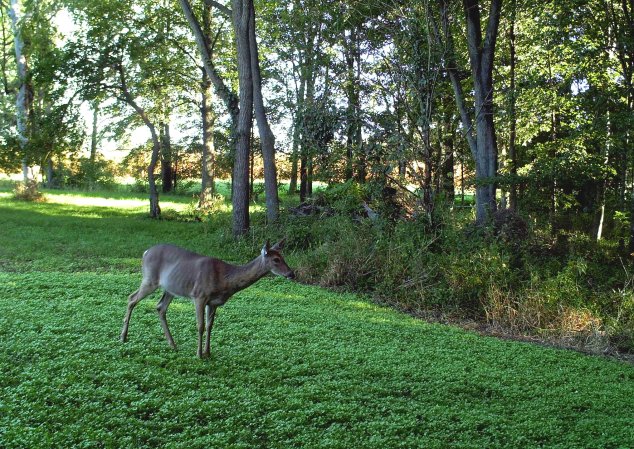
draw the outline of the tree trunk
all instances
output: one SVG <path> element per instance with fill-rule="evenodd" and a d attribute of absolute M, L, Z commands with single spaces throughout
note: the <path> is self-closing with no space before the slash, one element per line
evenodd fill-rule
<path fill-rule="evenodd" d="M 55 187 L 54 182 L 54 167 L 52 159 L 52 157 L 49 157 L 47 161 L 46 177 L 47 181 L 47 188 L 51 189 Z"/>
<path fill-rule="evenodd" d="M 90 154 L 89 158 L 90 172 L 89 187 L 91 190 L 95 188 L 96 180 L 97 176 L 96 171 L 96 155 L 97 151 L 98 129 L 98 115 L 99 105 L 98 101 L 93 101 L 93 107 L 92 128 Z"/>
<path fill-rule="evenodd" d="M 353 29 L 351 33 L 351 55 L 353 62 L 353 66 L 356 66 L 352 73 L 354 75 L 350 92 L 353 97 L 348 99 L 352 102 L 352 150 L 351 157 L 354 158 L 354 151 L 357 155 L 357 161 L 356 178 L 358 182 L 363 183 L 366 181 L 367 173 L 367 159 L 362 138 L 362 124 L 360 98 L 361 57 L 359 42 L 358 29 Z"/>
<path fill-rule="evenodd" d="M 160 123 L 161 147 L 161 168 L 162 190 L 163 193 L 168 193 L 173 191 L 173 180 L 174 176 L 173 169 L 173 159 L 169 127 L 169 123 Z"/>
<path fill-rule="evenodd" d="M 251 0 L 232 0 L 233 21 L 236 44 L 239 85 L 239 113 L 236 131 L 236 145 L 234 158 L 233 181 L 233 232 L 235 236 L 240 236 L 249 231 L 249 163 L 250 135 L 253 113 L 253 83 L 251 65 L 249 29 Z"/>
<path fill-rule="evenodd" d="M 313 194 L 313 188 L 314 168 L 313 161 L 312 157 L 308 159 L 307 164 L 307 170 L 306 195 L 310 198 L 312 198 Z"/>
<path fill-rule="evenodd" d="M 19 0 L 11 0 L 9 10 L 14 40 L 14 47 L 16 59 L 17 76 L 19 83 L 16 99 L 16 117 L 17 131 L 20 149 L 22 156 L 22 164 L 23 180 L 25 184 L 30 180 L 30 173 L 29 160 L 26 152 L 26 148 L 28 143 L 27 132 L 27 121 L 29 105 L 29 99 L 27 93 L 27 80 L 28 70 L 27 61 L 23 51 L 24 47 L 24 43 L 22 35 L 22 6 Z"/>
<path fill-rule="evenodd" d="M 475 99 L 475 118 L 472 120 L 464 95 L 457 69 L 455 51 L 449 23 L 448 0 L 439 0 L 440 5 L 445 45 L 441 42 L 440 33 L 436 24 L 432 23 L 436 39 L 441 46 L 447 48 L 446 65 L 463 125 L 463 130 L 475 162 L 476 186 L 476 222 L 485 225 L 496 208 L 496 187 L 494 178 L 497 174 L 497 145 L 493 117 L 493 82 L 492 78 L 495 47 L 500 19 L 501 0 L 491 0 L 485 36 L 483 37 L 479 0 L 463 0 L 463 4 L 467 27 L 467 42 Z M 473 132 L 473 121 L 475 121 L 475 136 Z"/>
<path fill-rule="evenodd" d="M 160 150 L 160 143 L 153 124 L 148 122 L 146 124 L 150 130 L 152 136 L 153 146 L 150 164 L 148 167 L 148 172 L 150 208 L 150 218 L 159 218 L 161 213 L 159 202 L 159 197 L 156 185 L 154 172 L 158 161 Z"/>
<path fill-rule="evenodd" d="M 150 131 L 153 145 L 150 163 L 148 167 L 149 194 L 150 206 L 150 218 L 159 218 L 161 211 L 159 205 L 159 196 L 156 186 L 154 173 L 159 159 L 161 143 L 157 134 L 154 124 L 151 122 L 144 109 L 138 105 L 128 89 L 123 65 L 119 64 L 114 67 L 118 71 L 120 84 L 119 86 L 125 102 L 130 105 L 141 118 Z"/>
<path fill-rule="evenodd" d="M 476 215 L 478 223 L 484 223 L 496 209 L 496 186 L 493 179 L 497 174 L 497 145 L 493 117 L 493 82 L 492 78 L 495 44 L 500 17 L 501 0 L 492 0 L 487 29 L 485 38 L 483 43 L 478 0 L 463 0 L 467 24 L 467 36 L 471 69 L 474 83 L 476 119 L 476 138 L 477 144 L 476 161 L 476 180 L 480 181 L 476 186 Z"/>
<path fill-rule="evenodd" d="M 256 150 L 255 145 L 255 139 L 253 133 L 253 125 L 252 123 L 251 136 L 251 141 L 249 169 L 249 198 L 255 203 L 257 202 L 257 198 L 254 194 L 254 183 L 255 179 L 254 176 L 255 154 Z"/>
<path fill-rule="evenodd" d="M 300 162 L 300 188 L 299 192 L 300 198 L 300 202 L 304 202 L 306 200 L 307 192 L 307 159 L 305 155 L 302 155 Z"/>
<path fill-rule="evenodd" d="M 355 76 L 355 72 L 354 68 L 355 62 L 356 31 L 354 27 L 350 30 L 349 38 L 344 40 L 346 44 L 344 49 L 344 53 L 346 64 L 346 93 L 347 99 L 346 122 L 346 161 L 344 177 L 347 181 L 353 178 L 353 164 L 357 134 L 356 129 L 358 106 L 358 96 L 357 92 L 358 86 L 358 81 Z"/>
<path fill-rule="evenodd" d="M 630 192 L 630 232 L 628 249 L 631 256 L 634 257 L 634 188 Z M 633 178 L 632 184 L 634 185 L 634 154 L 630 154 L 630 159 L 632 167 L 631 166 L 631 171 Z M 628 105 L 630 106 L 629 110 L 632 111 L 632 105 L 634 104 L 634 100 L 631 90 L 628 96 Z M 628 131 L 627 138 L 627 142 L 628 148 L 632 152 L 631 146 L 630 135 Z"/>
<path fill-rule="evenodd" d="M 517 181 L 517 169 L 518 165 L 516 147 L 516 99 L 515 76 L 516 55 L 515 54 L 515 30 L 516 2 L 512 1 L 511 20 L 509 27 L 510 72 L 509 77 L 510 96 L 509 109 L 509 144 L 508 148 L 509 168 L 509 172 L 511 176 L 511 180 L 509 192 L 509 208 L 513 211 L 517 212 L 518 208 Z"/>
<path fill-rule="evenodd" d="M 214 138 L 213 130 L 215 119 L 212 107 L 212 95 L 211 82 L 203 70 L 202 91 L 202 104 L 201 108 L 203 129 L 202 140 L 202 165 L 201 194 L 199 202 L 199 206 L 205 206 L 215 193 L 214 180 L 215 159 Z"/>
<path fill-rule="evenodd" d="M 237 131 L 240 113 L 239 101 L 234 92 L 229 89 L 217 70 L 211 58 L 210 40 L 209 36 L 211 32 L 211 7 L 205 3 L 203 6 L 203 24 L 204 28 L 202 28 L 192 11 L 191 5 L 188 0 L 179 0 L 181 7 L 194 35 L 197 45 L 204 67 L 205 72 L 213 85 L 216 93 L 226 106 L 230 116 L 230 136 L 231 144 L 235 154 L 235 149 L 238 145 L 238 140 Z M 233 200 L 234 174 L 232 171 L 232 180 L 231 195 Z"/>
<path fill-rule="evenodd" d="M 275 158 L 275 139 L 269 125 L 265 109 L 261 86 L 261 77 L 256 37 L 255 28 L 255 9 L 253 4 L 253 0 L 248 1 L 250 11 L 249 32 L 249 44 L 251 69 L 253 84 L 253 102 L 260 138 L 264 167 L 264 171 L 266 210 L 267 221 L 270 223 L 277 221 L 279 216 L 279 204 L 277 180 L 277 172 Z"/>
<path fill-rule="evenodd" d="M 444 192 L 449 203 L 453 204 L 455 195 L 454 172 L 454 144 L 453 135 L 451 132 L 451 123 L 450 118 L 445 124 L 445 130 L 443 138 L 443 156 L 441 168 L 441 173 L 442 177 L 441 184 L 442 191 Z"/>
<path fill-rule="evenodd" d="M 301 149 L 300 147 L 302 138 L 303 116 L 306 86 L 306 79 L 303 75 L 303 69 L 299 68 L 293 63 L 293 72 L 296 76 L 295 79 L 299 78 L 299 87 L 297 87 L 297 81 L 295 81 L 296 91 L 296 108 L 293 119 L 293 134 L 291 158 L 291 168 L 289 190 L 289 196 L 298 193 L 297 185 L 298 177 L 298 165 Z M 301 57 L 300 59 L 300 65 L 302 64 Z"/>
<path fill-rule="evenodd" d="M 300 114 L 299 109 L 302 106 L 298 105 L 298 110 L 295 114 L 293 128 L 293 136 L 291 158 L 291 168 L 289 186 L 289 195 L 295 195 L 297 192 L 298 164 L 299 153 L 300 135 L 300 119 L 298 115 Z"/>

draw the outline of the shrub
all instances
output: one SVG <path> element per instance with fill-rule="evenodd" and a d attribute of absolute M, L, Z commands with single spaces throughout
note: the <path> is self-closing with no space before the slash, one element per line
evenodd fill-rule
<path fill-rule="evenodd" d="M 31 179 L 26 182 L 16 182 L 13 192 L 13 197 L 18 200 L 26 201 L 39 202 L 45 201 L 43 193 L 38 190 L 38 184 L 36 180 Z"/>
<path fill-rule="evenodd" d="M 201 191 L 201 180 L 185 179 L 179 181 L 176 185 L 174 193 L 181 195 L 199 195 Z"/>
<path fill-rule="evenodd" d="M 349 216 L 350 208 L 356 201 L 329 199 L 329 204 L 338 204 L 339 215 L 286 216 L 283 226 L 288 236 L 288 248 L 297 251 L 297 272 L 302 280 L 321 285 L 368 293 L 400 309 L 427 316 L 439 314 L 475 318 L 504 333 L 534 335 L 601 352 L 610 345 L 625 350 L 634 349 L 634 301 L 631 286 L 634 280 L 625 280 L 615 263 L 615 245 L 594 242 L 581 235 L 570 235 L 565 239 L 549 239 L 548 234 L 535 234 L 526 226 L 526 222 L 513 214 L 506 214 L 488 233 L 471 228 L 468 212 L 464 216 L 439 214 L 438 226 L 429 226 L 426 220 L 398 220 L 394 223 Z M 342 188 L 340 193 L 349 192 L 349 188 Z M 331 189 L 325 195 L 334 195 Z"/>

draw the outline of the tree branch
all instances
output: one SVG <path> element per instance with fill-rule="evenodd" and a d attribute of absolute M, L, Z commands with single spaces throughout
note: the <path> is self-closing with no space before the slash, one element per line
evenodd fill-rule
<path fill-rule="evenodd" d="M 477 149 L 477 143 L 475 138 L 472 133 L 473 126 L 471 117 L 467 107 L 464 94 L 458 73 L 457 64 L 455 58 L 455 51 L 448 16 L 448 9 L 447 0 L 439 0 L 442 25 L 445 38 L 444 49 L 446 53 L 446 70 L 449 75 L 453 90 L 456 104 L 460 115 L 463 128 L 463 133 L 467 141 L 474 160 L 475 160 Z M 433 15 L 428 9 L 428 16 L 432 24 L 432 28 L 438 44 L 443 48 L 443 45 L 438 25 Z"/>
<path fill-rule="evenodd" d="M 463 3 L 467 28 L 467 43 L 472 69 L 474 76 L 479 75 L 479 71 L 481 64 L 481 49 L 482 41 L 481 20 L 478 0 L 463 0 Z"/>
<path fill-rule="evenodd" d="M 502 0 L 492 0 L 489 15 L 487 29 L 482 54 L 482 66 L 483 70 L 491 71 L 493 66 L 493 61 L 495 46 L 497 38 L 501 12 L 501 8 Z"/>
<path fill-rule="evenodd" d="M 232 18 L 232 10 L 228 7 L 223 5 L 216 1 L 212 0 L 204 0 L 204 3 L 208 6 L 213 7 L 219 10 L 222 14 L 228 18 Z"/>
<path fill-rule="evenodd" d="M 199 22 L 194 15 L 189 0 L 179 0 L 181 7 L 193 33 L 203 62 L 204 68 L 218 95 L 223 101 L 231 114 L 235 115 L 239 109 L 237 97 L 225 84 L 215 67 L 211 59 L 210 50 Z"/>

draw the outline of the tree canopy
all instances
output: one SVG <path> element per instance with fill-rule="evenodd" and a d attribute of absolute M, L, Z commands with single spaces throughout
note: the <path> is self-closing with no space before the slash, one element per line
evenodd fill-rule
<path fill-rule="evenodd" d="M 11 173 L 27 166 L 53 167 L 80 156 L 90 131 L 82 124 L 82 103 L 108 118 L 111 137 L 122 142 L 134 127 L 146 127 L 153 142 L 145 157 L 154 217 L 160 214 L 155 176 L 160 163 L 163 191 L 171 189 L 179 156 L 206 152 L 197 169 L 208 178 L 231 175 L 234 189 L 235 234 L 247 231 L 251 153 L 263 155 L 268 217 L 273 222 L 278 218 L 277 173 L 290 180 L 290 190 L 310 199 L 315 181 L 330 183 L 352 180 L 400 190 L 430 222 L 440 199 L 475 190 L 477 222 L 485 224 L 498 209 L 510 208 L 532 216 L 554 230 L 574 228 L 598 239 L 607 232 L 634 242 L 617 224 L 630 216 L 634 207 L 634 153 L 630 133 L 633 105 L 634 41 L 631 4 L 612 0 L 567 1 L 537 5 L 519 0 L 430 0 L 425 2 L 308 0 L 278 1 L 161 0 L 130 3 L 114 0 L 87 3 L 73 0 L 6 0 L 1 3 L 2 73 L 0 168 Z M 171 148 L 186 148 L 177 156 Z"/>

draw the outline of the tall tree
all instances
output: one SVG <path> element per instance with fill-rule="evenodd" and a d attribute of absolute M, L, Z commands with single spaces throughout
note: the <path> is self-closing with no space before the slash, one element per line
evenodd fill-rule
<path fill-rule="evenodd" d="M 27 130 L 27 120 L 30 103 L 30 89 L 28 89 L 28 66 L 25 52 L 24 51 L 23 26 L 24 20 L 22 8 L 22 4 L 20 0 L 11 0 L 9 11 L 11 19 L 12 29 L 14 40 L 14 46 L 17 71 L 17 76 L 19 83 L 16 98 L 16 113 L 17 135 L 21 154 L 22 152 L 22 164 L 23 180 L 26 184 L 30 180 L 29 167 L 29 159 L 26 150 L 28 141 Z"/>
<path fill-rule="evenodd" d="M 215 192 L 214 183 L 215 158 L 214 137 L 214 129 L 215 117 L 213 109 L 213 95 L 212 84 L 203 66 L 202 71 L 201 94 L 202 134 L 202 164 L 201 171 L 202 175 L 201 184 L 201 193 L 199 203 L 202 207 L 210 200 Z M 205 36 L 211 36 L 212 28 L 212 7 L 204 3 L 202 17 L 202 30 Z M 207 44 L 207 48 L 211 49 L 211 45 Z"/>
<path fill-rule="evenodd" d="M 279 203 L 277 181 L 277 171 L 275 159 L 275 138 L 272 132 L 267 118 L 262 91 L 262 81 L 256 32 L 255 9 L 253 0 L 249 0 L 250 17 L 249 24 L 249 49 L 253 88 L 253 96 L 255 116 L 257 121 L 261 144 L 264 166 L 266 209 L 267 218 L 269 222 L 276 222 L 279 216 Z"/>
<path fill-rule="evenodd" d="M 442 32 L 435 26 L 436 40 L 447 50 L 446 68 L 451 80 L 457 105 L 461 118 L 465 136 L 470 147 L 476 170 L 476 222 L 485 223 L 496 208 L 496 186 L 494 178 L 497 174 L 498 153 L 494 122 L 494 108 L 493 71 L 495 50 L 501 11 L 502 0 L 491 0 L 485 29 L 483 31 L 480 11 L 481 7 L 479 0 L 463 0 L 463 8 L 466 25 L 466 37 L 474 99 L 473 115 L 467 101 L 461 83 L 460 70 L 457 64 L 457 54 L 451 29 L 451 15 L 450 2 L 446 0 L 439 0 L 441 16 Z"/>
<path fill-rule="evenodd" d="M 253 74 L 251 68 L 250 41 L 251 2 L 247 0 L 232 0 L 232 17 L 236 47 L 238 76 L 239 82 L 239 111 L 236 129 L 236 144 L 234 156 L 232 201 L 233 211 L 233 229 L 234 235 L 243 235 L 249 230 L 249 156 L 253 115 Z"/>

